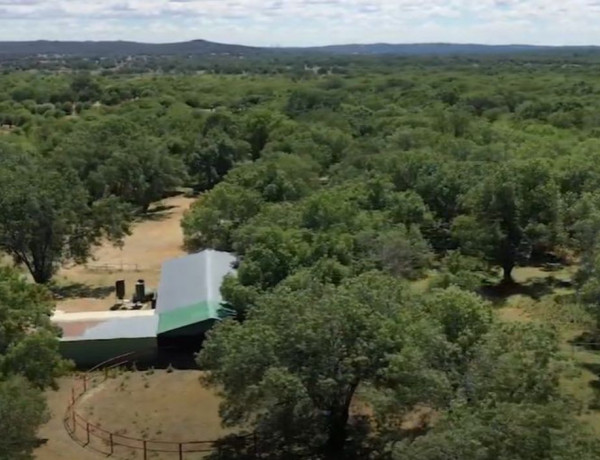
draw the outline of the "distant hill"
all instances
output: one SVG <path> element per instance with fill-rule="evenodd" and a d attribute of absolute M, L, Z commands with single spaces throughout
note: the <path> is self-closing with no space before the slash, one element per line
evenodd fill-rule
<path fill-rule="evenodd" d="M 154 44 L 125 41 L 47 41 L 0 42 L 0 56 L 55 55 L 64 55 L 90 57 L 144 55 L 226 55 L 259 55 L 275 53 L 314 53 L 338 55 L 398 55 L 402 56 L 433 55 L 467 55 L 471 54 L 488 55 L 549 52 L 588 53 L 600 50 L 600 47 L 590 46 L 557 47 L 525 45 L 491 45 L 434 43 L 412 44 L 353 44 L 303 48 L 297 47 L 269 48 L 217 43 L 204 40 L 196 40 L 176 43 Z"/>
<path fill-rule="evenodd" d="M 153 44 L 125 41 L 42 41 L 0 42 L 0 55 L 22 56 L 27 55 L 59 55 L 82 56 L 119 56 L 142 55 L 199 55 L 222 54 L 251 55 L 263 52 L 261 48 L 216 43 L 203 40 L 196 40 L 176 43 L 158 44 Z"/>
<path fill-rule="evenodd" d="M 379 43 L 363 45 L 359 44 L 336 45 L 313 48 L 313 50 L 334 54 L 341 54 L 346 55 L 350 54 L 375 55 L 379 54 L 415 56 L 420 55 L 453 55 L 486 54 L 490 55 L 499 54 L 506 54 L 540 52 L 558 52 L 563 51 L 570 52 L 600 50 L 600 48 L 591 46 L 569 47 L 561 47 L 526 45 L 492 45 L 470 44 L 428 43 L 406 44 L 395 44 Z"/>

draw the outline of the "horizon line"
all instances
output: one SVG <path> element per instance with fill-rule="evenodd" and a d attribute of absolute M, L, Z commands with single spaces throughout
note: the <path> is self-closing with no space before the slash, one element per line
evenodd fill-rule
<path fill-rule="evenodd" d="M 545 44 L 519 43 L 505 43 L 495 44 L 472 42 L 446 42 L 442 41 L 420 42 L 357 42 L 335 43 L 315 45 L 248 45 L 240 43 L 232 43 L 208 40 L 200 38 L 176 41 L 154 42 L 149 42 L 136 40 L 120 39 L 92 40 L 80 39 L 82 40 L 68 40 L 38 38 L 29 40 L 0 40 L 0 43 L 33 43 L 37 42 L 66 43 L 131 43 L 149 45 L 171 45 L 195 42 L 203 42 L 223 45 L 236 46 L 241 46 L 250 48 L 273 49 L 281 48 L 304 49 L 343 46 L 371 46 L 375 45 L 382 46 L 417 46 L 428 45 L 469 46 L 500 47 L 523 47 L 546 48 L 587 48 L 600 47 L 600 44 L 587 44 L 567 45 Z"/>

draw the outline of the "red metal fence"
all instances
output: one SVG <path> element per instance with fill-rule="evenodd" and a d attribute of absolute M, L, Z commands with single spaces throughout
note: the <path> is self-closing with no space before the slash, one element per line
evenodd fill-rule
<path fill-rule="evenodd" d="M 190 441 L 184 442 L 143 439 L 124 435 L 99 426 L 82 416 L 77 410 L 77 404 L 84 395 L 107 380 L 119 369 L 131 363 L 135 355 L 130 353 L 112 359 L 99 365 L 85 373 L 76 376 L 71 391 L 71 397 L 64 416 L 64 425 L 71 438 L 84 446 L 100 452 L 106 455 L 115 456 L 122 454 L 129 457 L 136 452 L 145 460 L 153 453 L 171 454 L 168 457 L 181 460 L 195 458 L 202 458 L 215 453 L 217 458 L 221 458 L 223 444 L 216 441 Z M 255 435 L 251 435 L 228 438 L 228 449 L 232 448 L 247 452 L 251 458 L 259 458 L 259 446 Z"/>

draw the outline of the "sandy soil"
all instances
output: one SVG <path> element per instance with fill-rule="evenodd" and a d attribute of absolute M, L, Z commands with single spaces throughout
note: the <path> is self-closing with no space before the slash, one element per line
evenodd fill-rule
<path fill-rule="evenodd" d="M 170 373 L 164 370 L 150 370 L 148 371 L 126 372 L 101 384 L 97 392 L 81 402 L 79 406 L 79 413 L 95 424 L 119 434 L 136 438 L 171 441 L 208 441 L 217 439 L 228 432 L 220 427 L 218 409 L 220 400 L 213 391 L 202 386 L 199 380 L 202 371 L 188 370 L 176 370 Z M 116 411 L 115 407 L 122 406 L 125 401 L 127 405 L 127 410 Z"/>
<path fill-rule="evenodd" d="M 40 430 L 39 437 L 48 441 L 35 451 L 35 458 L 42 460 L 74 459 L 89 460 L 104 458 L 110 450 L 107 442 L 108 436 L 102 429 L 114 433 L 115 447 L 111 458 L 122 459 L 142 459 L 142 442 L 120 437 L 146 439 L 148 447 L 172 451 L 163 453 L 149 452 L 148 458 L 159 459 L 178 459 L 178 445 L 165 445 L 151 441 L 208 441 L 217 439 L 231 431 L 221 427 L 218 411 L 220 400 L 214 391 L 204 388 L 199 381 L 200 371 L 176 370 L 170 373 L 164 370 L 124 372 L 108 380 L 85 394 L 77 404 L 77 412 L 82 418 L 78 427 L 77 438 L 85 443 L 86 437 L 83 419 L 87 420 L 92 428 L 89 445 L 83 446 L 71 438 L 63 425 L 64 412 L 71 394 L 72 378 L 61 379 L 59 391 L 48 391 L 48 402 L 53 418 Z M 205 458 L 205 453 L 185 452 L 185 460 Z M 209 449 L 211 444 L 200 444 L 201 448 Z M 119 443 L 134 447 L 129 448 Z"/>
<path fill-rule="evenodd" d="M 64 460 L 68 459 L 87 460 L 98 460 L 107 457 L 89 449 L 85 449 L 70 438 L 63 424 L 63 418 L 71 393 L 71 386 L 72 378 L 66 377 L 59 380 L 60 389 L 56 391 L 49 390 L 46 395 L 51 417 L 50 421 L 41 428 L 39 432 L 39 437 L 46 442 L 34 452 L 34 458 L 41 460 Z"/>
<path fill-rule="evenodd" d="M 86 393 L 77 403 L 77 413 L 81 416 L 76 435 L 81 444 L 70 438 L 63 424 L 64 412 L 69 400 L 73 380 L 69 378 L 62 379 L 60 391 L 48 393 L 48 400 L 53 419 L 40 430 L 40 438 L 49 440 L 35 452 L 35 458 L 42 460 L 75 459 L 90 460 L 106 457 L 110 451 L 108 431 L 113 433 L 114 452 L 111 458 L 120 459 L 142 459 L 143 439 L 147 440 L 148 458 L 157 459 L 178 459 L 178 444 L 164 444 L 155 441 L 183 442 L 215 440 L 231 431 L 221 427 L 218 409 L 220 400 L 216 393 L 203 387 L 199 380 L 202 372 L 191 370 L 176 370 L 169 372 L 162 370 L 149 371 L 123 372 L 114 376 Z M 184 447 L 185 460 L 203 459 L 208 453 L 191 452 L 187 449 L 211 450 L 212 444 L 208 442 Z M 85 420 L 90 423 L 90 443 L 86 443 Z M 149 451 L 154 448 L 169 451 L 161 453 Z"/>
<path fill-rule="evenodd" d="M 165 260 L 186 254 L 182 249 L 183 237 L 180 222 L 183 214 L 194 200 L 183 196 L 175 196 L 156 204 L 163 209 L 154 213 L 150 219 L 139 222 L 132 227 L 132 234 L 125 239 L 123 247 L 119 248 L 107 243 L 96 249 L 93 260 L 86 265 L 63 268 L 56 277 L 57 282 L 64 287 L 65 297 L 57 302 L 57 309 L 66 312 L 95 311 L 107 310 L 115 304 L 114 284 L 117 279 L 124 279 L 126 283 L 126 296 L 131 297 L 137 279 L 144 279 L 148 290 L 156 290 L 160 277 L 160 267 Z"/>

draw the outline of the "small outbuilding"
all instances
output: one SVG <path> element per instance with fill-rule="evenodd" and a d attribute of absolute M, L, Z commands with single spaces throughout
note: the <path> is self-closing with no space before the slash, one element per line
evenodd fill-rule
<path fill-rule="evenodd" d="M 56 313 L 52 321 L 64 330 L 60 346 L 63 355 L 81 366 L 91 366 L 121 355 L 132 352 L 150 359 L 160 353 L 162 348 L 169 348 L 183 344 L 190 344 L 194 347 L 199 346 L 207 331 L 217 322 L 235 313 L 224 306 L 220 291 L 223 280 L 227 275 L 234 272 L 236 257 L 230 253 L 208 250 L 198 253 L 167 261 L 162 265 L 155 310 L 109 311 L 82 313 Z"/>
<path fill-rule="evenodd" d="M 156 311 L 159 317 L 158 326 L 158 337 L 195 336 L 202 335 L 212 327 L 214 323 L 234 313 L 230 310 L 224 307 L 220 290 L 224 277 L 234 271 L 233 266 L 237 258 L 228 253 L 211 250 L 206 250 L 199 253 L 167 261 L 162 266 L 156 306 Z"/>
<path fill-rule="evenodd" d="M 156 332 L 158 324 L 158 317 L 149 309 L 139 311 L 119 311 L 57 314 L 52 320 L 63 330 L 63 336 L 60 343 L 60 349 L 63 356 L 74 361 L 78 366 L 92 366 L 115 357 L 134 352 L 139 359 L 151 360 L 156 356 L 157 348 L 157 341 Z"/>

